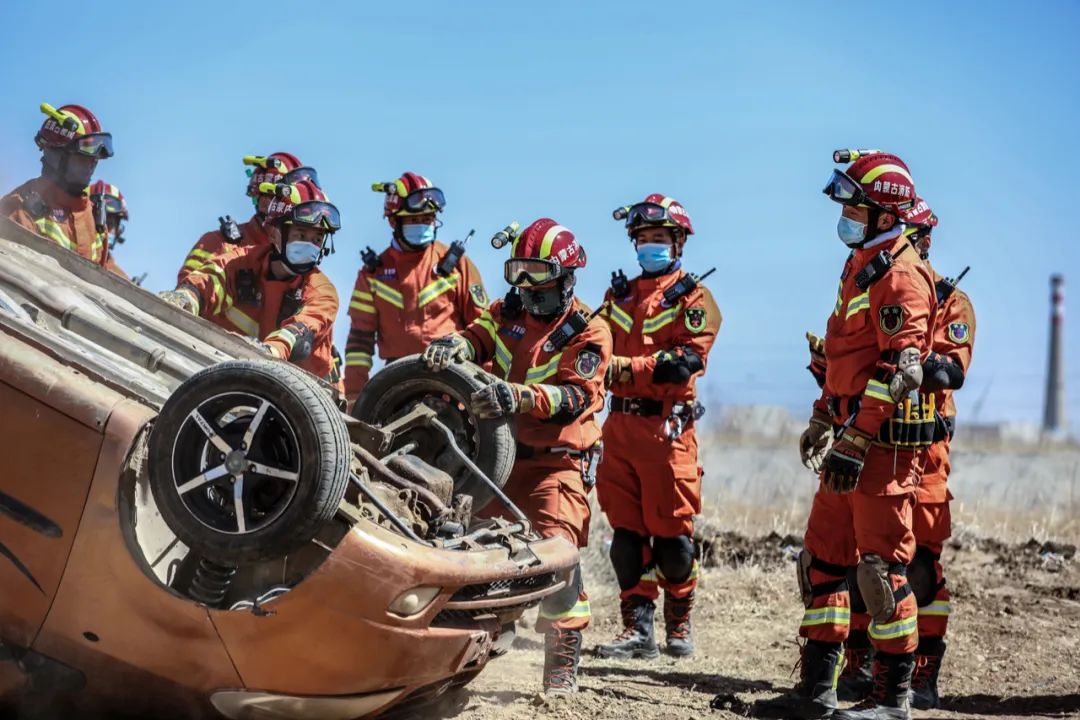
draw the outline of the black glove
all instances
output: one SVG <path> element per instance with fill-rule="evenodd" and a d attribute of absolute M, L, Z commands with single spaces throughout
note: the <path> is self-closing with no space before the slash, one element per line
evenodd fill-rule
<path fill-rule="evenodd" d="M 851 492 L 856 488 L 864 463 L 864 458 L 870 443 L 870 436 L 852 427 L 843 430 L 840 436 L 834 443 L 825 460 L 822 481 L 826 489 L 833 492 L 844 493 Z"/>

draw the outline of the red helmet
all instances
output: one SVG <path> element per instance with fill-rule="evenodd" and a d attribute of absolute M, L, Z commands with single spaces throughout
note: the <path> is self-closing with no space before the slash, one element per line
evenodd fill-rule
<path fill-rule="evenodd" d="M 389 218 L 441 212 L 445 206 L 445 198 L 443 192 L 432 183 L 428 178 L 412 172 L 406 172 L 394 182 L 372 183 L 372 191 L 385 192 L 384 209 L 384 217 Z"/>
<path fill-rule="evenodd" d="M 41 103 L 40 109 L 47 117 L 35 137 L 35 142 L 42 151 L 48 148 L 63 149 L 103 159 L 113 156 L 112 139 L 111 134 L 103 132 L 99 121 L 91 111 L 81 105 L 65 105 L 57 110 L 47 103 Z"/>
<path fill-rule="evenodd" d="M 657 193 L 649 194 L 641 203 L 619 208 L 612 215 L 618 220 L 625 218 L 627 231 L 630 236 L 643 227 L 666 227 L 680 231 L 685 235 L 690 235 L 694 232 L 691 220 L 684 206 L 673 198 Z"/>
<path fill-rule="evenodd" d="M 836 202 L 848 205 L 868 205 L 899 215 L 915 204 L 916 192 L 914 182 L 907 166 L 900 158 L 892 154 L 874 151 L 870 151 L 860 155 L 845 171 L 834 170 L 823 192 Z"/>
<path fill-rule="evenodd" d="M 125 220 L 130 219 L 125 199 L 121 191 L 114 185 L 98 179 L 90 187 L 89 196 L 94 203 L 105 202 L 105 210 L 108 215 L 113 215 Z"/>
<path fill-rule="evenodd" d="M 268 223 L 303 225 L 322 228 L 332 233 L 340 229 L 340 215 L 338 210 L 327 198 L 321 189 L 309 180 L 302 180 L 293 184 L 278 184 L 264 183 L 257 189 L 260 194 L 273 196 L 267 210 L 266 219 Z"/>
<path fill-rule="evenodd" d="M 294 155 L 282 152 L 275 152 L 268 156 L 246 156 L 242 159 L 244 164 L 253 168 L 251 173 L 246 193 L 250 197 L 256 197 L 260 194 L 259 187 L 264 183 L 276 184 L 282 181 L 286 174 L 303 167 L 301 161 Z M 317 176 L 315 176 L 317 186 Z M 303 178 L 294 178 L 298 180 Z"/>
<path fill-rule="evenodd" d="M 550 218 L 541 218 L 530 225 L 514 239 L 510 258 L 505 262 L 504 275 L 507 282 L 515 286 L 532 286 L 541 285 L 568 274 L 572 271 L 586 266 L 587 260 L 584 248 L 579 244 L 571 231 Z"/>
<path fill-rule="evenodd" d="M 906 226 L 904 234 L 916 246 L 924 260 L 928 257 L 931 241 L 931 233 L 938 224 L 939 220 L 926 201 L 917 197 L 912 207 L 903 213 L 901 217 Z"/>

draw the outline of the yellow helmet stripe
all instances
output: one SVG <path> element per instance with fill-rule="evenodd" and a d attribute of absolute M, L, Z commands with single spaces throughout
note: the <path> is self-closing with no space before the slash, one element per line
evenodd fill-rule
<path fill-rule="evenodd" d="M 562 232 L 569 232 L 569 230 L 563 226 L 559 225 L 553 225 L 545 234 L 541 243 L 539 257 L 542 259 L 550 257 L 552 245 L 558 234 Z"/>
<path fill-rule="evenodd" d="M 893 172 L 902 175 L 910 183 L 914 186 L 914 182 L 909 173 L 901 166 L 894 164 L 883 164 L 873 168 L 860 180 L 860 184 L 866 184 L 872 182 L 883 174 L 889 172 Z"/>

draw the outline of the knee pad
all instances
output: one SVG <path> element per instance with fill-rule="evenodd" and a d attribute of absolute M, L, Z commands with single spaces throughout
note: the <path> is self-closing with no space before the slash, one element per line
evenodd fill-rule
<path fill-rule="evenodd" d="M 542 602 L 542 607 L 548 614 L 555 615 L 569 611 L 577 602 L 583 588 L 580 564 L 572 570 L 566 586 L 555 593 L 544 598 Z"/>
<path fill-rule="evenodd" d="M 879 555 L 869 554 L 863 556 L 856 569 L 857 583 L 868 613 L 876 623 L 884 623 L 892 617 L 896 609 L 897 602 L 911 590 L 904 588 L 905 592 L 894 593 L 889 578 L 890 574 L 903 574 L 907 571 L 903 565 L 889 565 Z"/>
<path fill-rule="evenodd" d="M 867 607 L 860 592 L 857 577 L 857 568 L 851 566 L 847 573 L 847 581 L 849 590 L 850 602 L 850 608 L 852 613 L 867 613 Z"/>
<path fill-rule="evenodd" d="M 668 582 L 678 584 L 686 581 L 692 573 L 695 556 L 694 542 L 690 536 L 680 536 L 676 538 L 653 538 L 653 549 L 654 559 L 658 570 Z"/>
<path fill-rule="evenodd" d="M 937 573 L 937 563 L 939 556 L 935 555 L 928 547 L 919 545 L 916 549 L 916 553 L 908 569 L 907 577 L 918 606 L 923 607 L 932 603 L 941 585 L 938 580 Z"/>
<path fill-rule="evenodd" d="M 812 606 L 814 597 L 834 593 L 848 591 L 848 577 L 852 569 L 826 562 L 816 558 L 804 548 L 799 553 L 796 564 L 798 582 L 804 606 L 808 609 Z M 814 586 L 810 576 L 811 568 L 838 579 L 825 581 Z"/>
<path fill-rule="evenodd" d="M 643 554 L 645 538 L 627 529 L 616 528 L 614 534 L 609 554 L 621 591 L 629 590 L 638 584 L 643 573 L 643 567 L 644 563 Z"/>

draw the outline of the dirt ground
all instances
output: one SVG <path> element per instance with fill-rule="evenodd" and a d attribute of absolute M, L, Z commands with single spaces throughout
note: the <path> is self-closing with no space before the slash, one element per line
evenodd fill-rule
<path fill-rule="evenodd" d="M 789 538 L 774 535 L 753 541 L 733 534 L 720 538 L 706 551 L 710 566 L 702 577 L 696 621 L 697 654 L 688 660 L 616 661 L 584 657 L 580 694 L 546 704 L 537 694 L 542 663 L 542 646 L 530 628 L 521 627 L 514 652 L 495 661 L 453 702 L 426 717 L 462 720 L 498 720 L 535 717 L 556 720 L 684 720 L 754 716 L 753 703 L 790 687 L 797 654 L 794 637 L 802 609 L 796 593 Z M 1048 546 L 1037 542 L 1012 545 L 960 536 L 943 554 L 953 595 L 949 645 L 940 686 L 944 697 L 942 710 L 915 712 L 917 718 L 1080 716 L 1080 561 L 1073 548 Z M 603 567 L 591 567 L 594 622 L 585 635 L 586 651 L 617 633 L 617 600 Z M 590 565 L 604 560 L 600 552 L 586 554 Z M 717 695 L 722 709 L 709 709 Z"/>

